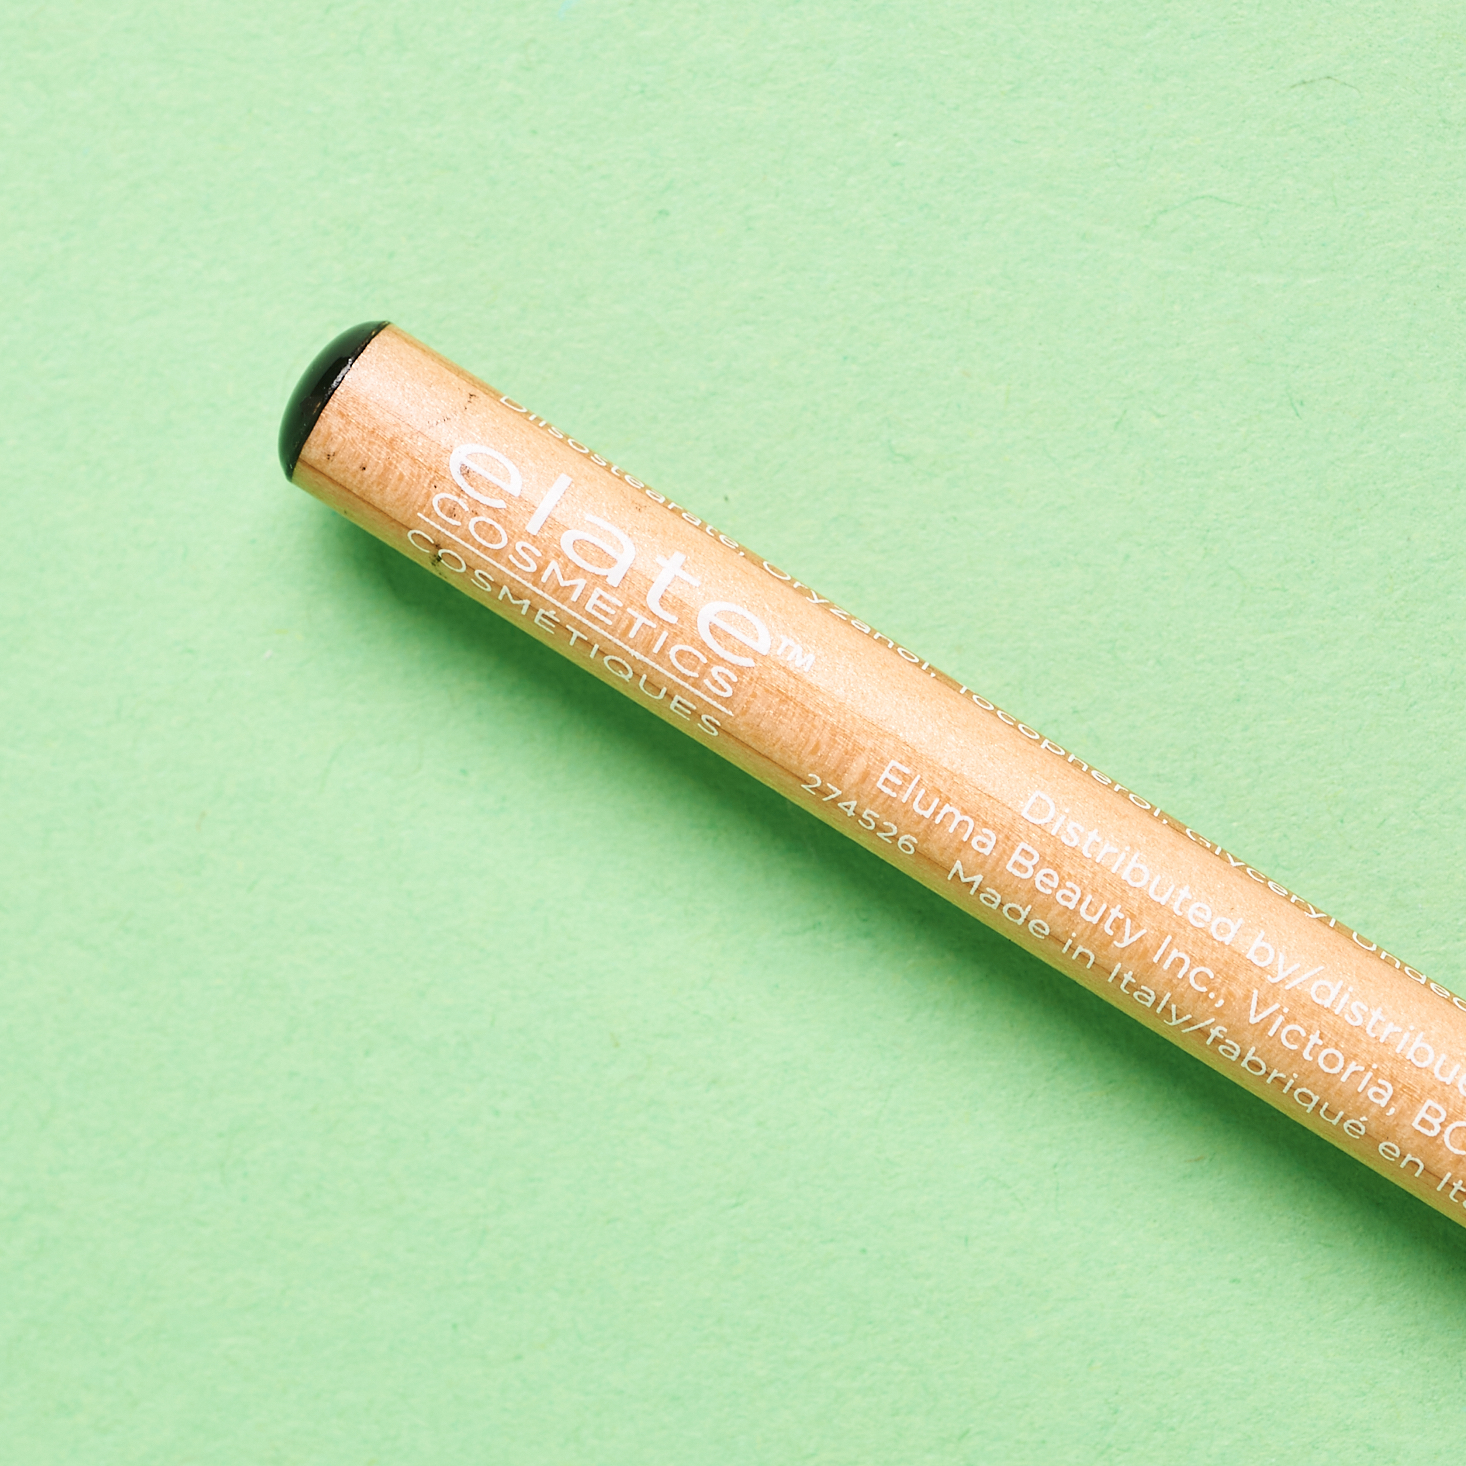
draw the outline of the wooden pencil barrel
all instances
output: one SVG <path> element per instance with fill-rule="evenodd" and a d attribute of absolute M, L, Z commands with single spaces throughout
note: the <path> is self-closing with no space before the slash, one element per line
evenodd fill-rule
<path fill-rule="evenodd" d="M 295 483 L 596 676 L 1458 1222 L 1466 1223 L 1466 1001 L 957 681 L 710 523 L 395 328 L 360 328 L 334 356 L 324 352 L 298 390 L 282 430 L 282 458 Z"/>

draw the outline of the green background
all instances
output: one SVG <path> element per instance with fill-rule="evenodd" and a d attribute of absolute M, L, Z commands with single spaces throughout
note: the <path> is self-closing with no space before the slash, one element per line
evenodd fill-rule
<path fill-rule="evenodd" d="M 273 456 L 278 411 L 305 362 L 341 327 L 386 315 L 1448 985 L 1463 984 L 1462 372 L 1466 348 L 1466 25 L 1459 4 L 778 4 L 7 4 L 0 13 L 0 460 L 4 489 L 0 892 L 0 1457 L 19 1466 L 131 1463 L 831 1463 L 1458 1461 L 1466 1425 L 1466 1235 L 286 486 Z"/>

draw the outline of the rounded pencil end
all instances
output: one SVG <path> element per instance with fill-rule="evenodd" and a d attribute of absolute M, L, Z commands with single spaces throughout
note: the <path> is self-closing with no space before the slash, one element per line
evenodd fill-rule
<path fill-rule="evenodd" d="M 278 443 L 280 461 L 287 479 L 292 479 L 299 456 L 326 405 L 371 340 L 389 324 L 386 320 L 359 324 L 343 332 L 322 349 L 301 377 L 289 399 L 281 422 Z"/>

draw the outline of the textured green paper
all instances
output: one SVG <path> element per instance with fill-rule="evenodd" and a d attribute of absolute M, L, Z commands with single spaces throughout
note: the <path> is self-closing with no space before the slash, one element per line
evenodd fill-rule
<path fill-rule="evenodd" d="M 1447 984 L 1462 988 L 1466 247 L 1466 30 L 1459 4 L 656 5 L 548 4 L 17 5 L 0 10 L 0 455 L 5 510 L 0 599 L 0 1460 L 20 1466 L 439 1466 L 1458 1461 L 1466 1425 L 1466 1235 L 289 489 L 273 461 L 276 418 L 296 374 L 336 330 L 386 315 Z"/>

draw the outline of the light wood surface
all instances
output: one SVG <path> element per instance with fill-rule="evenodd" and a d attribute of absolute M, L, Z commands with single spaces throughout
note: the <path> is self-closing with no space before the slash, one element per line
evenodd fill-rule
<path fill-rule="evenodd" d="M 293 479 L 352 520 L 1137 1019 L 1459 1222 L 1466 1219 L 1466 1002 L 1316 907 L 937 669 L 697 515 L 390 326 L 371 343 L 326 407 L 300 456 Z M 1066 1145 L 1064 1116 L 1054 1115 L 1055 1147 Z"/>

